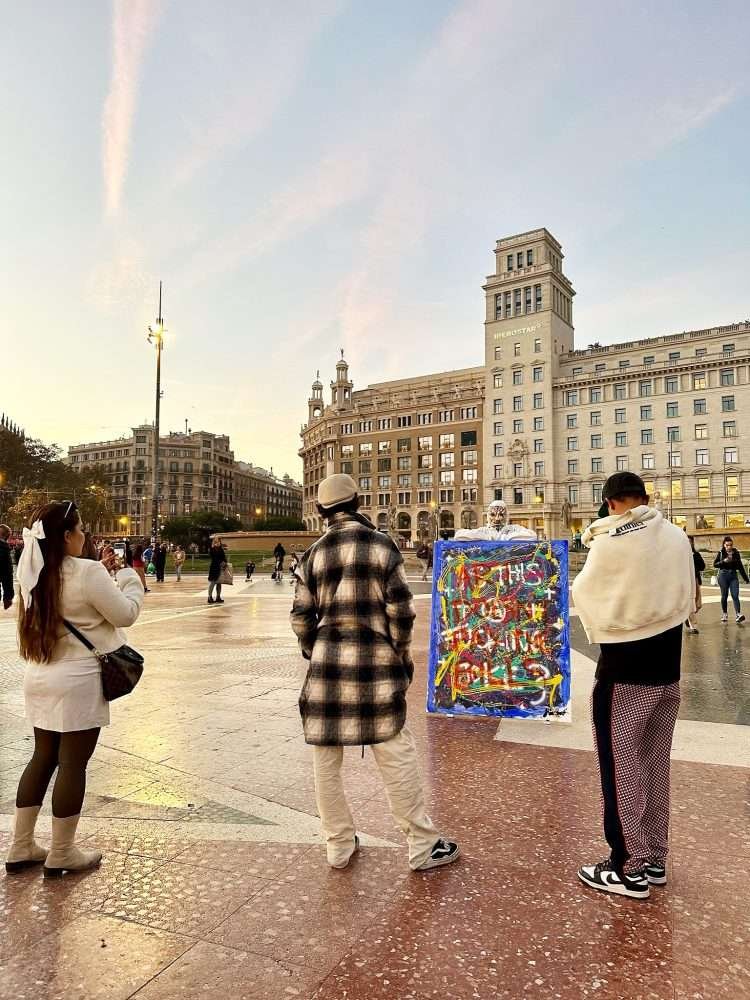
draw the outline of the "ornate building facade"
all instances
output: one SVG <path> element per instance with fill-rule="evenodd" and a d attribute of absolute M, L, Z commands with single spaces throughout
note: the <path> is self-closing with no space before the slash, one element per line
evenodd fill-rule
<path fill-rule="evenodd" d="M 300 452 L 304 466 L 304 519 L 310 529 L 321 527 L 313 504 L 318 481 L 334 471 L 349 471 L 358 480 L 366 514 L 411 541 L 434 534 L 436 508 L 440 528 L 450 531 L 481 516 L 481 507 L 495 497 L 507 501 L 513 520 L 533 527 L 546 537 L 568 537 L 595 517 L 606 477 L 626 468 L 642 476 L 656 505 L 687 530 L 737 529 L 750 525 L 750 462 L 739 430 L 750 413 L 750 321 L 603 346 L 575 347 L 573 320 L 574 287 L 564 271 L 562 246 L 544 227 L 498 240 L 495 249 L 495 272 L 485 280 L 485 364 L 481 367 L 378 384 L 355 392 L 342 357 L 327 405 L 319 377 L 313 384 Z"/>

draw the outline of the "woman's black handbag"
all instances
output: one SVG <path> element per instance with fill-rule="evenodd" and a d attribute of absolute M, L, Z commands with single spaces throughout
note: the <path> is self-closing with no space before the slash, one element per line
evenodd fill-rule
<path fill-rule="evenodd" d="M 63 619 L 64 625 L 75 637 L 95 655 L 100 665 L 104 700 L 111 701 L 130 693 L 138 683 L 143 672 L 144 657 L 128 645 L 123 645 L 110 653 L 100 653 L 88 639 L 69 622 Z"/>

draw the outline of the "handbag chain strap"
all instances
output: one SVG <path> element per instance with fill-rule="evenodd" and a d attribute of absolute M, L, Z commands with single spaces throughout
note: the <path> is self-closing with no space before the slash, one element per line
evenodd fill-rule
<path fill-rule="evenodd" d="M 68 630 L 88 649 L 99 659 L 102 656 L 96 648 L 80 631 L 67 620 L 63 618 L 63 623 Z"/>

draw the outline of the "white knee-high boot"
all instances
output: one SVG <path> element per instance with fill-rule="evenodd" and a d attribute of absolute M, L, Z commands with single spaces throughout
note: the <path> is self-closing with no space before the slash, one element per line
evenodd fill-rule
<path fill-rule="evenodd" d="M 14 834 L 6 860 L 6 872 L 13 873 L 21 871 L 31 866 L 44 862 L 48 854 L 47 850 L 36 844 L 34 840 L 34 830 L 41 806 L 32 806 L 28 807 L 16 807 L 15 811 Z"/>
<path fill-rule="evenodd" d="M 44 877 L 61 877 L 64 871 L 81 871 L 97 867 L 101 861 L 102 855 L 100 851 L 80 848 L 74 845 L 75 835 L 80 818 L 80 814 L 64 818 L 52 817 L 52 842 L 44 867 Z"/>

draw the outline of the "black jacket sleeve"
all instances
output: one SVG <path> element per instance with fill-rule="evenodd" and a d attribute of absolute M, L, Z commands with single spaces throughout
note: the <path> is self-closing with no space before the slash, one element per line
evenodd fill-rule
<path fill-rule="evenodd" d="M 698 552 L 694 552 L 694 562 L 696 573 L 699 574 L 704 571 L 706 567 L 705 562 L 702 556 Z"/>

